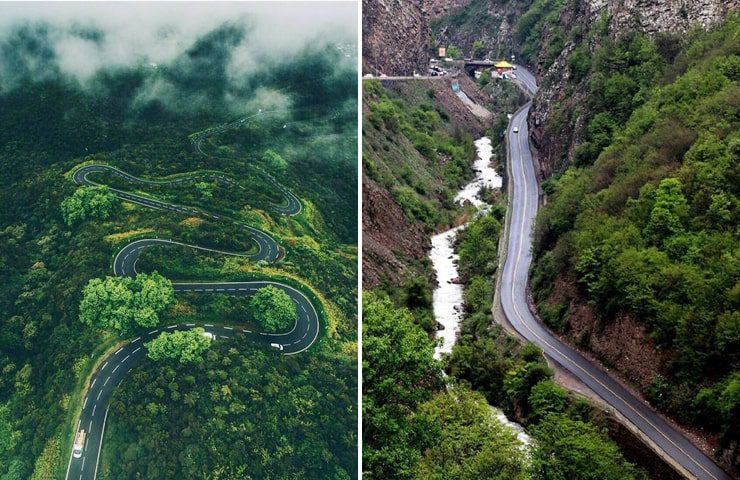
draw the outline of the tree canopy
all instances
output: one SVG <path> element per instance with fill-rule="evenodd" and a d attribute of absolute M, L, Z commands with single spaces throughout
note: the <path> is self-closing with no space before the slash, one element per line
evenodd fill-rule
<path fill-rule="evenodd" d="M 513 431 L 502 424 L 495 416 L 495 412 L 487 403 L 482 394 L 457 386 L 438 394 L 431 400 L 421 405 L 419 409 L 418 420 L 421 424 L 431 446 L 425 452 L 416 475 L 417 479 L 443 480 L 448 479 L 473 480 L 481 479 L 500 480 L 524 480 L 529 479 L 523 446 Z"/>
<path fill-rule="evenodd" d="M 269 285 L 258 290 L 249 303 L 253 311 L 254 320 L 270 331 L 276 332 L 290 329 L 296 321 L 297 317 L 297 312 L 295 304 L 288 294 L 284 291 L 273 286 Z"/>
<path fill-rule="evenodd" d="M 202 354 L 208 349 L 212 340 L 204 335 L 205 332 L 203 328 L 194 328 L 186 331 L 163 332 L 155 339 L 149 342 L 145 343 L 147 350 L 147 356 L 151 359 L 156 361 L 164 359 L 171 359 L 176 360 L 180 363 L 196 363 L 203 360 Z"/>
<path fill-rule="evenodd" d="M 532 479 L 538 480 L 627 480 L 636 478 L 633 467 L 624 461 L 616 445 L 603 439 L 604 434 L 599 432 L 595 426 L 563 415 L 549 415 L 533 429 L 537 445 L 532 456 Z"/>
<path fill-rule="evenodd" d="M 112 191 L 107 186 L 101 185 L 99 186 L 84 186 L 77 188 L 73 195 L 64 199 L 61 204 L 62 215 L 66 223 L 70 226 L 90 218 L 102 219 L 106 219 L 110 217 L 117 206 L 118 200 Z"/>
<path fill-rule="evenodd" d="M 115 331 L 121 334 L 127 334 L 139 327 L 152 327 L 157 325 L 159 320 L 159 314 L 174 302 L 174 292 L 171 282 L 164 277 L 155 272 L 151 274 L 137 274 L 136 278 L 126 277 L 107 277 L 103 279 L 95 278 L 90 280 L 83 290 L 83 298 L 80 304 L 79 318 L 85 324 L 96 327 Z"/>
<path fill-rule="evenodd" d="M 271 170 L 277 173 L 284 173 L 288 166 L 288 162 L 278 153 L 268 148 L 265 152 L 262 157 L 262 159 L 267 165 Z"/>

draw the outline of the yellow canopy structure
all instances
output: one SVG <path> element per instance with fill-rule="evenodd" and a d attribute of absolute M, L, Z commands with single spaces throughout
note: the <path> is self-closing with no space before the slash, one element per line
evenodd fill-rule
<path fill-rule="evenodd" d="M 513 68 L 513 65 L 506 61 L 501 61 L 499 62 L 494 64 L 495 69 L 496 68 L 505 69 L 509 69 Z"/>

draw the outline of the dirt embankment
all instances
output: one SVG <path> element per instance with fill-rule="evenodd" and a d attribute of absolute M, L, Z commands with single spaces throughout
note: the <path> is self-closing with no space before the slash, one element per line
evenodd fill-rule
<path fill-rule="evenodd" d="M 427 231 L 423 224 L 408 217 L 388 189 L 364 175 L 363 183 L 363 289 L 373 288 L 384 281 L 397 286 L 408 277 L 409 269 L 425 259 L 430 248 L 431 232 Z M 461 76 L 455 80 L 451 78 L 428 80 L 413 79 L 400 81 L 381 81 L 382 85 L 402 98 L 410 105 L 417 105 L 423 102 L 431 102 L 438 111 L 444 112 L 451 130 L 459 129 L 475 137 L 481 136 L 489 126 L 487 121 L 476 117 L 452 90 L 452 82 L 457 81 L 468 96 L 479 104 L 483 104 L 485 96 L 473 81 L 466 77 Z M 419 152 L 412 150 L 392 161 L 408 163 L 409 168 L 427 165 L 433 170 L 431 160 L 423 158 Z M 365 155 L 381 155 L 384 162 L 391 161 L 390 153 L 377 148 L 367 148 Z M 443 177 L 432 180 L 430 191 L 442 189 L 444 182 Z M 413 149 L 409 141 L 401 137 L 396 143 L 408 144 L 408 148 Z M 363 104 L 363 117 L 369 113 L 368 105 Z M 365 138 L 369 144 L 382 144 Z M 368 128 L 365 134 L 374 135 Z M 445 159 L 441 156 L 438 163 Z"/>
<path fill-rule="evenodd" d="M 429 246 L 429 238 L 425 235 L 421 226 L 410 221 L 388 191 L 363 175 L 363 288 L 372 288 L 385 279 L 394 284 L 398 284 L 402 278 L 406 263 L 411 260 L 416 260 L 425 256 Z"/>

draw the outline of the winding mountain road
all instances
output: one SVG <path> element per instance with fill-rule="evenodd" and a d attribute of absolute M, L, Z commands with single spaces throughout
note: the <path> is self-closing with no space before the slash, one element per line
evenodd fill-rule
<path fill-rule="evenodd" d="M 290 332 L 272 333 L 254 331 L 238 326 L 197 323 L 175 324 L 143 332 L 106 358 L 92 376 L 91 383 L 83 401 L 81 416 L 75 431 L 85 430 L 87 437 L 81 458 L 74 458 L 71 451 L 66 476 L 66 480 L 95 480 L 97 472 L 110 399 L 115 388 L 132 368 L 146 358 L 145 343 L 154 339 L 161 333 L 200 327 L 214 335 L 215 342 L 241 335 L 255 342 L 277 347 L 283 355 L 292 355 L 305 351 L 317 340 L 320 328 L 320 320 L 316 307 L 306 295 L 294 287 L 280 281 L 258 281 L 234 282 L 172 283 L 176 293 L 221 294 L 250 297 L 262 287 L 272 286 L 285 292 L 296 305 L 297 320 Z M 254 261 L 276 262 L 282 254 L 275 240 L 265 232 L 245 224 L 199 209 L 167 202 L 109 187 L 114 194 L 122 200 L 150 208 L 179 214 L 203 217 L 214 222 L 226 221 L 248 231 L 256 245 L 254 253 L 239 253 L 216 250 L 166 239 L 148 238 L 133 241 L 122 248 L 113 260 L 113 273 L 117 276 L 135 276 L 137 262 L 143 250 L 156 246 L 204 250 L 220 254 L 246 257 Z M 81 185 L 99 185 L 89 176 L 106 173 L 117 176 L 132 184 L 173 185 L 211 180 L 236 188 L 243 188 L 237 181 L 220 172 L 201 172 L 159 180 L 141 179 L 109 165 L 84 165 L 71 175 L 74 182 Z M 263 179 L 285 197 L 285 203 L 273 205 L 274 211 L 287 216 L 299 215 L 302 207 L 299 199 L 267 173 L 263 172 Z M 205 156 L 199 145 L 206 135 L 201 134 L 191 140 L 195 149 Z M 223 129 L 210 129 L 207 134 L 215 133 Z M 232 129 L 234 123 L 226 125 Z"/>
<path fill-rule="evenodd" d="M 525 338 L 541 347 L 547 356 L 577 377 L 669 457 L 691 478 L 712 480 L 730 480 L 730 476 L 652 408 L 634 395 L 599 367 L 560 340 L 538 321 L 530 310 L 527 299 L 527 286 L 529 269 L 532 259 L 532 230 L 538 207 L 539 190 L 529 143 L 527 117 L 531 105 L 530 101 L 511 118 L 508 134 L 508 145 L 510 156 L 509 172 L 513 187 L 510 193 L 510 223 L 508 229 L 508 245 L 505 263 L 498 286 L 503 312 L 515 330 Z M 518 66 L 517 77 L 525 89 L 533 96 L 538 87 L 534 78 L 524 67 Z M 519 132 L 514 134 L 514 127 L 518 127 Z"/>

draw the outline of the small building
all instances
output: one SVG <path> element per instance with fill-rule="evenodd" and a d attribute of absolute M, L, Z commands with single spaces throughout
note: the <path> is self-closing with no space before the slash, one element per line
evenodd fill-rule
<path fill-rule="evenodd" d="M 497 75 L 502 75 L 511 72 L 513 68 L 512 64 L 504 60 L 503 60 L 494 64 L 494 69 L 495 67 Z"/>
<path fill-rule="evenodd" d="M 438 50 L 438 56 L 441 58 L 445 58 L 446 56 L 446 47 L 439 47 Z"/>

